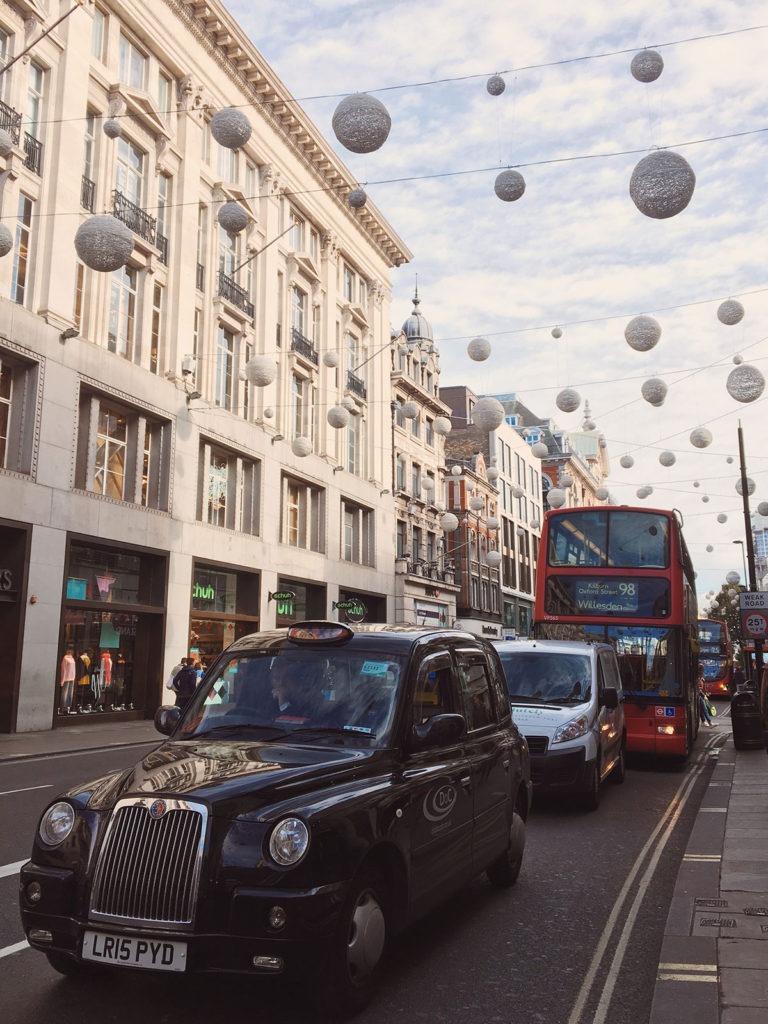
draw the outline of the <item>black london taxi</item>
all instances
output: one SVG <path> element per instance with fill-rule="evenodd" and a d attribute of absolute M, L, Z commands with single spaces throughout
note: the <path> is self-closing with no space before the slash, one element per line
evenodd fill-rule
<path fill-rule="evenodd" d="M 226 649 L 209 669 L 186 708 L 159 708 L 155 726 L 169 737 L 134 766 L 70 790 L 51 803 L 41 817 L 30 859 L 19 875 L 21 914 L 27 939 L 61 973 L 70 976 L 104 966 L 166 972 L 236 972 L 244 974 L 299 972 L 318 1006 L 339 1015 L 359 1011 L 371 994 L 388 939 L 482 871 L 495 886 L 512 885 L 521 867 L 532 787 L 527 747 L 513 724 L 499 655 L 488 641 L 461 631 L 312 621 L 243 637 Z"/>

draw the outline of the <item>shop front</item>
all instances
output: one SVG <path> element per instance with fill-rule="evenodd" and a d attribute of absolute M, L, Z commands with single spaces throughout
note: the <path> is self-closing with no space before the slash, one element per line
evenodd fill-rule
<path fill-rule="evenodd" d="M 69 537 L 68 542 L 60 644 L 55 692 L 54 725 L 63 725 L 72 722 L 151 717 L 159 702 L 162 683 L 162 659 L 167 569 L 167 556 L 163 553 L 121 545 L 93 544 L 85 538 Z"/>
<path fill-rule="evenodd" d="M 19 690 L 27 580 L 26 576 L 29 554 L 31 531 L 29 527 L 22 524 L 14 524 L 4 520 L 0 524 L 0 657 L 3 669 L 0 679 L 0 732 L 9 732 L 15 729 Z"/>
<path fill-rule="evenodd" d="M 241 570 L 233 567 L 196 562 L 193 569 L 189 646 L 185 656 L 194 658 L 204 670 L 233 641 L 259 629 L 259 601 L 260 573 Z"/>
<path fill-rule="evenodd" d="M 370 593 L 340 589 L 338 601 L 333 603 L 332 609 L 339 621 L 352 623 L 361 622 L 368 622 L 383 623 L 387 621 L 387 610 L 386 597 Z"/>
<path fill-rule="evenodd" d="M 280 627 L 287 626 L 299 621 L 314 619 L 328 619 L 327 596 L 326 586 L 322 584 L 315 584 L 286 577 L 279 577 L 277 590 L 269 595 L 269 605 L 275 609 L 275 626 Z"/>

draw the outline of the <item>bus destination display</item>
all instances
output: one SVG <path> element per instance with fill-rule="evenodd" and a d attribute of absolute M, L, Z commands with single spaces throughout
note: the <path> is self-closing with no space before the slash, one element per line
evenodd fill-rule
<path fill-rule="evenodd" d="M 548 613 L 558 615 L 579 615 L 599 617 L 605 615 L 657 618 L 668 615 L 668 583 L 664 578 L 618 577 L 588 577 L 576 574 L 552 576 L 547 581 L 546 609 Z"/>

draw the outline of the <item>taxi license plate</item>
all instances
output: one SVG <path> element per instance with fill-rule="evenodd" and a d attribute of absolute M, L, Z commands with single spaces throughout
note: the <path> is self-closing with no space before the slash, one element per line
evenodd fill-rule
<path fill-rule="evenodd" d="M 86 931 L 83 938 L 82 957 L 86 960 L 120 966 L 127 966 L 166 971 L 185 971 L 187 942 L 176 942 L 160 939 L 113 935 L 107 933 Z"/>

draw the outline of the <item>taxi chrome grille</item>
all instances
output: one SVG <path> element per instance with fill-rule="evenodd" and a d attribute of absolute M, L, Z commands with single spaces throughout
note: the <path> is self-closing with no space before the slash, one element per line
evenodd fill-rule
<path fill-rule="evenodd" d="M 137 798 L 119 802 L 112 816 L 99 857 L 91 896 L 90 918 L 108 921 L 192 926 L 201 867 L 207 810 L 204 806 L 172 799 Z M 160 803 L 165 808 L 160 816 L 153 816 L 152 810 Z"/>

